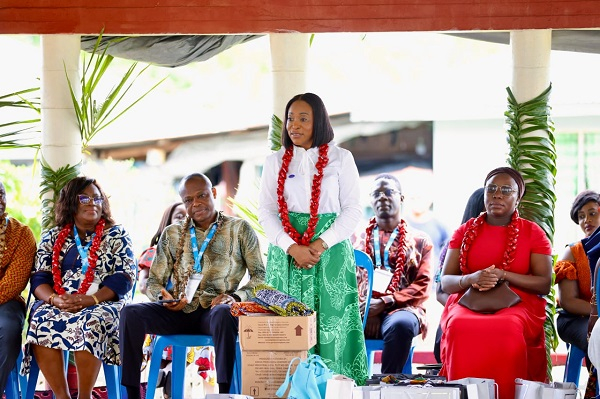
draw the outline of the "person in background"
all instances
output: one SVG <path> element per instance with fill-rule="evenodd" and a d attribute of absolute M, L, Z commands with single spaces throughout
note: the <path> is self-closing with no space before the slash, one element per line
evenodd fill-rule
<path fill-rule="evenodd" d="M 156 246 L 163 231 L 168 225 L 184 220 L 186 216 L 186 211 L 182 202 L 175 202 L 167 207 L 164 212 L 158 228 L 150 242 L 150 246 L 142 252 L 138 260 L 138 266 L 139 270 L 138 279 L 140 290 L 143 294 L 146 294 L 146 286 L 150 268 L 154 259 L 156 252 Z"/>
<path fill-rule="evenodd" d="M 186 210 L 182 202 L 176 202 L 169 205 L 164 211 L 160 223 L 156 232 L 150 242 L 150 246 L 142 252 L 138 260 L 138 281 L 141 293 L 146 294 L 147 282 L 151 265 L 156 254 L 156 246 L 164 229 L 169 225 L 179 222 L 185 219 L 186 215 Z M 163 394 L 165 399 L 170 398 L 170 371 L 164 372 L 165 368 L 171 362 L 170 349 L 166 349 L 162 355 L 161 367 L 159 377 L 159 387 L 163 387 Z M 142 367 L 143 370 L 148 363 L 153 353 L 154 343 L 154 335 L 148 335 L 144 342 L 144 361 Z"/>
<path fill-rule="evenodd" d="M 446 245 L 449 238 L 449 234 L 447 229 L 434 214 L 433 209 L 433 200 L 432 187 L 416 186 L 406 202 L 408 210 L 404 212 L 406 222 L 412 227 L 427 234 L 430 238 L 433 245 L 431 259 L 438 259 L 444 246 Z"/>
<path fill-rule="evenodd" d="M 29 328 L 25 342 L 31 347 L 39 367 L 57 399 L 70 399 L 65 371 L 63 351 L 73 351 L 77 370 L 79 399 L 91 399 L 92 392 L 103 361 L 109 364 L 120 364 L 120 357 L 118 336 L 119 312 L 131 295 L 135 274 L 135 264 L 130 236 L 124 228 L 114 222 L 107 197 L 96 180 L 89 177 L 76 177 L 67 183 L 61 191 L 55 208 L 56 226 L 44 234 L 38 247 L 35 268 L 31 277 L 31 288 L 37 300 L 32 307 Z"/>
<path fill-rule="evenodd" d="M 556 323 L 559 336 L 566 343 L 577 347 L 587 355 L 588 345 L 588 327 L 590 315 L 593 309 L 591 304 L 593 279 L 596 263 L 590 264 L 587 251 L 583 239 L 568 245 L 561 257 L 554 266 L 555 282 L 558 286 L 558 315 Z M 600 227 L 600 194 L 592 190 L 584 190 L 576 196 L 571 207 L 570 216 L 574 223 L 578 224 L 585 237 L 589 238 Z M 596 379 L 595 373 L 587 381 L 595 383 Z M 586 361 L 587 368 L 590 372 L 591 361 Z"/>
<path fill-rule="evenodd" d="M 561 257 L 556 263 L 554 270 L 556 275 L 555 282 L 558 286 L 558 300 L 560 308 L 558 312 L 557 325 L 557 331 L 561 339 L 567 343 L 579 347 L 583 352 L 587 352 L 587 334 L 588 320 L 591 310 L 590 301 L 591 297 L 592 277 L 594 269 L 589 261 L 581 240 L 568 245 Z M 585 237 L 589 237 L 600 225 L 600 194 L 591 190 L 586 190 L 577 195 L 573 202 L 570 212 L 571 221 L 579 225 Z"/>
<path fill-rule="evenodd" d="M 229 393 L 233 372 L 238 332 L 238 319 L 230 314 L 231 303 L 251 299 L 255 287 L 264 283 L 265 270 L 257 237 L 250 224 L 241 218 L 227 216 L 215 209 L 216 190 L 207 176 L 193 172 L 182 179 L 179 186 L 179 193 L 188 215 L 184 221 L 166 227 L 158 242 L 156 256 L 150 270 L 146 295 L 154 302 L 130 304 L 121 311 L 120 340 L 123 362 L 122 385 L 126 387 L 128 399 L 140 399 L 140 383 L 143 355 L 142 346 L 146 334 L 194 334 L 211 335 L 215 344 L 217 379 L 220 393 Z M 243 288 L 239 285 L 247 271 L 251 277 Z M 168 303 L 156 303 L 160 299 L 177 301 Z M 173 282 L 173 287 L 167 291 L 168 280 Z"/>
<path fill-rule="evenodd" d="M 468 200 L 464 210 L 461 225 L 465 223 L 470 219 L 479 216 L 480 213 L 485 211 L 484 202 L 484 188 L 481 187 L 475 190 L 471 195 Z M 445 293 L 442 289 L 440 281 L 444 262 L 449 243 L 445 243 L 440 254 L 438 271 L 437 271 L 435 280 L 436 284 L 436 300 L 444 307 L 450 294 Z M 438 326 L 436 334 L 434 349 L 434 355 L 439 364 L 441 362 L 440 349 L 440 345 L 442 333 L 441 326 Z"/>
<path fill-rule="evenodd" d="M 365 332 L 365 338 L 384 339 L 381 370 L 385 374 L 400 374 L 408 358 L 413 339 L 420 333 L 426 336 L 427 326 L 425 303 L 429 296 L 431 280 L 431 264 L 432 245 L 431 240 L 427 234 L 411 227 L 401 218 L 401 205 L 404 199 L 400 183 L 397 178 L 389 174 L 380 174 L 375 178 L 370 196 L 375 217 L 370 220 L 366 230 L 361 234 L 361 238 L 354 243 L 355 248 L 364 251 L 372 258 L 375 270 L 380 269 L 389 272 L 383 293 L 374 291 L 370 304 Z M 363 286 L 367 281 L 365 273 L 361 273 L 359 286 Z"/>
<path fill-rule="evenodd" d="M 36 243 L 31 229 L 17 220 L 8 216 L 6 211 L 7 199 L 4 184 L 0 181 L 0 316 L 0 395 L 4 392 L 9 374 L 15 366 L 21 347 L 21 343 L 25 314 L 25 302 L 21 294 L 27 284 L 33 265 L 36 248 Z"/>
<path fill-rule="evenodd" d="M 258 218 L 269 240 L 267 282 L 275 288 L 292 296 L 306 304 L 317 312 L 318 339 L 314 350 L 334 372 L 348 376 L 361 386 L 365 382 L 367 375 L 366 353 L 359 309 L 354 253 L 349 238 L 358 224 L 362 215 L 358 172 L 352 153 L 334 144 L 334 133 L 323 100 L 312 92 L 295 95 L 286 105 L 281 149 L 265 159 L 259 198 Z"/>
<path fill-rule="evenodd" d="M 515 399 L 515 378 L 544 382 L 546 378 L 546 357 L 544 331 L 546 316 L 544 295 L 550 292 L 552 270 L 551 245 L 545 233 L 537 224 L 519 217 L 517 207 L 525 191 L 525 184 L 520 172 L 508 167 L 500 167 L 489 172 L 484 181 L 484 200 L 486 212 L 460 226 L 453 234 L 446 256 L 441 281 L 443 291 L 450 294 L 441 317 L 442 336 L 441 345 L 442 368 L 439 374 L 453 380 L 469 377 L 490 378 L 498 384 L 499 399 Z M 484 314 L 472 311 L 457 302 L 469 287 L 485 292 L 502 281 L 508 281 L 512 290 L 522 299 L 519 303 L 491 314 Z"/>

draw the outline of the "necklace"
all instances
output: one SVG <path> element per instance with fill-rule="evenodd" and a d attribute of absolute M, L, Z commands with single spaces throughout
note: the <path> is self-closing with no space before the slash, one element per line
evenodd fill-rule
<path fill-rule="evenodd" d="M 92 242 L 89 250 L 87 270 L 84 271 L 85 277 L 78 290 L 73 293 L 77 294 L 85 294 L 93 282 L 96 265 L 98 258 L 98 252 L 105 224 L 105 220 L 101 218 L 97 224 Z M 52 258 L 52 272 L 54 284 L 54 290 L 57 294 L 61 295 L 66 292 L 63 286 L 61 271 L 61 267 L 59 261 L 60 252 L 72 230 L 73 230 L 74 224 L 68 224 L 60 231 L 54 244 Z"/>
<path fill-rule="evenodd" d="M 2 265 L 1 261 L 3 256 L 6 249 L 6 232 L 8 225 L 9 220 L 8 216 L 6 216 L 4 225 L 0 228 L 0 266 Z"/>
<path fill-rule="evenodd" d="M 191 217 L 187 216 L 184 223 L 183 223 L 178 243 L 176 250 L 175 261 L 172 274 L 174 283 L 173 286 L 174 297 L 179 299 L 181 294 L 185 293 L 187 283 L 196 269 L 196 264 L 200 268 L 200 260 L 207 246 L 222 223 L 221 217 L 221 213 L 218 213 L 214 224 L 207 234 L 211 237 L 206 237 L 202 245 L 201 254 L 194 251 L 198 251 L 194 225 Z M 190 245 L 191 245 L 194 258 L 194 265 L 180 273 L 178 271 L 181 261 L 182 255 L 184 251 L 186 231 L 190 231 Z M 191 301 L 191 297 L 187 299 Z"/>
<path fill-rule="evenodd" d="M 328 155 L 328 144 L 324 144 L 318 147 L 319 154 L 316 166 L 317 172 L 313 178 L 310 205 L 310 216 L 307 229 L 302 235 L 292 226 L 289 217 L 289 212 L 286 201 L 284 197 L 284 188 L 287 177 L 289 166 L 293 157 L 293 147 L 287 148 L 282 159 L 282 164 L 279 172 L 277 192 L 278 198 L 278 209 L 284 230 L 298 245 L 308 245 L 314 236 L 316 227 L 318 220 L 318 209 L 323 175 L 323 171 L 329 160 Z"/>
<path fill-rule="evenodd" d="M 466 264 L 467 256 L 473 242 L 478 236 L 480 227 L 482 226 L 485 220 L 487 213 L 483 212 L 476 218 L 470 220 L 462 241 L 460 250 L 459 263 L 461 272 L 465 274 L 469 272 Z M 517 226 L 519 217 L 517 209 L 516 209 L 511 218 L 511 222 L 507 225 L 508 233 L 506 247 L 503 258 L 501 269 L 506 270 L 510 270 L 510 264 L 513 262 L 516 249 L 519 230 Z"/>
<path fill-rule="evenodd" d="M 390 294 L 394 292 L 394 288 L 397 287 L 403 274 L 406 260 L 406 254 L 408 249 L 407 244 L 407 239 L 406 222 L 402 219 L 397 227 L 399 240 L 399 247 L 397 252 L 396 261 L 393 266 L 390 263 L 388 266 L 394 269 L 392 278 L 385 294 Z M 371 258 L 376 258 L 376 256 L 373 252 L 371 244 L 371 240 L 375 240 L 373 236 L 373 232 L 378 225 L 374 217 L 369 222 L 369 224 L 366 230 L 365 245 L 365 251 Z M 387 246 L 391 246 L 390 241 Z M 379 234 L 378 229 L 376 234 Z"/>

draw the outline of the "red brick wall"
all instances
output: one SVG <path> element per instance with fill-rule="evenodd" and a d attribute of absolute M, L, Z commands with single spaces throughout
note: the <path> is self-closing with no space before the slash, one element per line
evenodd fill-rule
<path fill-rule="evenodd" d="M 95 34 L 105 27 L 106 34 L 177 34 L 262 33 L 281 31 L 295 31 L 311 33 L 328 32 L 428 31 L 474 30 L 494 30 L 600 28 L 600 7 L 596 0 L 540 0 L 530 1 L 508 0 L 262 0 L 73 0 L 0 0 L 0 34 L 43 34 L 64 33 Z"/>

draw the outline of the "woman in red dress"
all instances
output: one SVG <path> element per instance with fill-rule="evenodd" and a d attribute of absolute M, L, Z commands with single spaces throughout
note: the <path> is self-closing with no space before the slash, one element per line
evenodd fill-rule
<path fill-rule="evenodd" d="M 453 234 L 445 260 L 441 283 L 444 291 L 451 294 L 444 309 L 441 320 L 443 332 L 441 345 L 442 369 L 440 373 L 450 380 L 471 377 L 494 379 L 499 387 L 499 399 L 513 399 L 515 392 L 515 378 L 542 381 L 546 380 L 546 369 L 545 341 L 543 326 L 546 316 L 544 295 L 550 291 L 552 266 L 551 253 L 551 244 L 542 229 L 533 222 L 520 218 L 516 209 L 525 189 L 523 178 L 515 169 L 502 167 L 491 171 L 486 178 L 484 200 L 486 212 L 460 226 Z M 493 314 L 475 313 L 457 302 L 469 286 L 484 292 L 504 280 L 508 281 L 510 286 L 521 298 L 521 302 L 513 307 L 503 309 Z"/>

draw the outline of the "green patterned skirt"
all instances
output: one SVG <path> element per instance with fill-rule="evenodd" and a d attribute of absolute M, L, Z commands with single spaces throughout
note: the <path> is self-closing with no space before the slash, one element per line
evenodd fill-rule
<path fill-rule="evenodd" d="M 279 290 L 295 297 L 317 312 L 317 328 L 318 334 L 317 345 L 310 351 L 321 356 L 331 370 L 354 379 L 357 385 L 364 385 L 367 375 L 367 363 L 364 336 L 359 310 L 355 259 L 351 242 L 347 239 L 324 251 L 319 262 L 310 270 L 298 269 L 293 264 L 293 258 L 288 256 L 280 247 L 269 245 L 267 264 L 267 283 Z M 290 222 L 301 234 L 307 229 L 309 214 L 289 212 Z M 337 214 L 320 214 L 313 241 L 317 239 L 335 220 Z"/>

